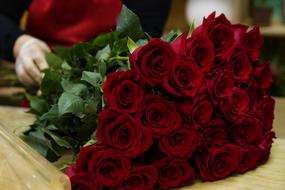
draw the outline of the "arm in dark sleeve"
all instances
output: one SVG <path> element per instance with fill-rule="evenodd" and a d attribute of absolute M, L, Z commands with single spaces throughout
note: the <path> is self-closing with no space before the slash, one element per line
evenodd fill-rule
<path fill-rule="evenodd" d="M 10 0 L 6 1 L 0 1 L 0 59 L 5 59 L 11 61 L 13 61 L 13 47 L 15 42 L 18 37 L 24 33 L 25 32 L 20 29 L 19 24 L 20 19 L 23 14 L 24 10 L 27 9 L 28 5 L 31 4 L 29 0 Z"/>
<path fill-rule="evenodd" d="M 140 18 L 143 29 L 146 32 L 153 37 L 159 37 L 162 35 L 163 29 L 167 19 L 171 4 L 171 0 L 123 0 L 123 3 L 130 9 L 137 14 Z"/>

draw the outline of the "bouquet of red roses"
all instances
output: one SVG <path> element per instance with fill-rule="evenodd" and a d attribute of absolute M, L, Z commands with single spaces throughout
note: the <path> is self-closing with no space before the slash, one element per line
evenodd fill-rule
<path fill-rule="evenodd" d="M 186 33 L 181 34 L 176 40 L 170 43 L 157 39 L 153 39 L 143 46 L 137 48 L 129 55 L 131 70 L 119 70 L 108 75 L 103 85 L 103 96 L 107 105 L 98 117 L 98 128 L 96 134 L 97 140 L 96 144 L 82 148 L 70 175 L 73 190 L 86 189 L 94 190 L 101 189 L 139 189 L 150 190 L 155 188 L 166 189 L 194 184 L 196 171 L 201 181 L 212 181 L 222 179 L 233 173 L 242 173 L 255 168 L 266 161 L 269 157 L 272 140 L 275 135 L 271 130 L 274 116 L 274 101 L 268 93 L 272 80 L 268 62 L 260 63 L 258 59 L 260 50 L 263 40 L 257 27 L 249 31 L 247 26 L 231 24 L 223 15 L 216 17 L 214 13 L 204 20 L 203 24 L 196 28 L 190 36 Z"/>

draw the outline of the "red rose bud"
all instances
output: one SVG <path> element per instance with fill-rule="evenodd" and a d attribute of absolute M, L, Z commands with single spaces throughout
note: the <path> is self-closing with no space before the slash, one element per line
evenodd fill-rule
<path fill-rule="evenodd" d="M 209 122 L 205 128 L 202 133 L 201 146 L 201 148 L 205 150 L 215 147 L 220 147 L 228 143 L 229 143 L 228 136 L 227 132 L 225 130 L 227 126 L 226 123 L 222 119 L 218 118 Z"/>
<path fill-rule="evenodd" d="M 146 133 L 144 131 L 138 120 L 134 119 L 127 114 L 115 112 L 108 109 L 105 109 L 99 114 L 98 119 L 99 122 L 98 127 L 96 134 L 97 139 L 99 144 L 103 144 L 118 150 L 127 157 L 135 157 L 141 154 L 151 146 L 152 142 L 152 138 Z"/>
<path fill-rule="evenodd" d="M 130 165 L 130 161 L 120 154 L 120 152 L 106 147 L 97 145 L 96 144 L 91 146 L 82 148 L 82 149 L 77 159 L 76 165 L 79 170 L 86 171 L 90 175 L 94 177 L 97 181 L 105 187 L 112 187 L 118 184 L 128 173 L 131 167 Z"/>
<path fill-rule="evenodd" d="M 195 131 L 185 127 L 181 127 L 183 128 L 178 129 L 175 131 L 171 132 L 165 136 L 160 139 L 159 146 L 160 150 L 167 155 L 175 157 L 175 156 L 183 158 L 191 158 L 193 153 L 200 144 L 200 137 L 199 133 Z"/>
<path fill-rule="evenodd" d="M 244 173 L 249 170 L 256 168 L 258 163 L 257 163 L 259 159 L 260 155 L 260 153 L 257 147 L 248 145 L 247 145 L 240 148 L 240 156 L 239 161 L 240 159 L 239 165 L 237 169 L 237 172 L 240 173 Z"/>
<path fill-rule="evenodd" d="M 70 178 L 72 189 L 73 190 L 84 190 L 82 189 L 91 190 L 101 190 L 103 189 L 101 185 L 98 185 L 98 184 L 95 179 L 94 179 L 87 173 L 82 172 L 75 175 Z"/>
<path fill-rule="evenodd" d="M 145 98 L 142 105 L 141 110 L 139 111 L 137 116 L 143 126 L 145 131 L 157 138 L 170 132 L 178 128 L 181 124 L 181 120 L 180 116 L 176 110 L 175 107 L 174 103 L 168 101 L 164 98 L 152 94 L 148 94 Z"/>
<path fill-rule="evenodd" d="M 167 157 L 162 160 L 161 161 L 158 166 L 159 177 L 158 181 L 160 188 L 160 189 L 164 190 L 177 187 L 181 187 L 193 184 L 195 179 L 195 174 L 193 169 L 186 160 L 177 158 L 176 158 Z"/>
<path fill-rule="evenodd" d="M 157 181 L 158 175 L 157 169 L 155 167 L 151 166 L 141 166 L 134 168 L 124 179 L 118 187 L 114 189 L 121 190 L 152 190 Z"/>
<path fill-rule="evenodd" d="M 271 97 L 264 97 L 261 101 L 257 103 L 255 110 L 259 113 L 261 114 L 261 118 L 263 122 L 264 126 L 264 129 L 267 131 L 272 129 L 273 119 L 274 121 L 274 116 L 275 100 Z"/>
<path fill-rule="evenodd" d="M 204 77 L 202 69 L 201 71 L 193 59 L 185 60 L 181 59 L 177 59 L 174 64 L 173 69 L 171 72 L 169 76 L 164 76 L 163 85 L 164 89 L 170 94 L 176 96 L 195 97 L 203 80 Z"/>
<path fill-rule="evenodd" d="M 198 155 L 195 160 L 196 166 L 198 167 L 200 178 L 203 181 L 211 181 L 223 179 L 232 173 L 237 169 L 239 162 L 239 147 L 235 145 L 229 144 L 227 144 L 221 147 L 216 147 L 211 149 L 207 152 L 204 152 Z"/>
<path fill-rule="evenodd" d="M 263 124 L 257 119 L 253 116 L 249 116 L 247 117 L 243 117 L 236 121 L 236 125 L 234 127 L 233 125 L 232 134 L 233 138 L 237 144 L 241 145 L 254 144 L 262 137 L 263 131 Z"/>
<path fill-rule="evenodd" d="M 234 88 L 231 96 L 228 97 L 222 100 L 219 106 L 228 121 L 235 121 L 240 115 L 244 115 L 249 108 L 249 98 L 247 94 L 244 90 L 238 88 Z"/>
<path fill-rule="evenodd" d="M 104 98 L 110 108 L 120 112 L 123 111 L 128 113 L 132 113 L 136 112 L 144 96 L 144 89 L 136 79 L 135 75 L 130 71 L 118 71 L 108 75 L 106 80 L 103 86 L 103 92 Z"/>
<path fill-rule="evenodd" d="M 142 77 L 143 81 L 145 81 L 148 85 L 152 87 L 161 84 L 164 77 L 169 75 L 170 70 L 171 71 L 174 61 L 175 63 L 176 55 L 170 44 L 159 39 L 153 39 L 146 45 L 142 47 L 136 49 L 130 56 L 130 60 L 132 68 L 136 74 Z"/>
<path fill-rule="evenodd" d="M 273 80 L 272 77 L 272 73 L 270 67 L 269 62 L 265 62 L 265 63 L 258 65 L 255 69 L 255 71 L 254 71 L 257 83 L 260 89 L 266 92 L 267 92 L 271 85 Z"/>
<path fill-rule="evenodd" d="M 245 51 L 240 49 L 241 48 L 235 48 L 235 49 L 230 56 L 228 61 L 227 62 L 227 66 L 232 73 L 233 73 L 236 80 L 241 81 L 246 81 L 250 79 L 251 75 L 253 72 L 252 64 L 250 59 Z"/>

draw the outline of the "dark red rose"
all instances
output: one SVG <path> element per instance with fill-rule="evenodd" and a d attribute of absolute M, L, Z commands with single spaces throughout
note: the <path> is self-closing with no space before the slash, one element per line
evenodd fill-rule
<path fill-rule="evenodd" d="M 199 133 L 194 130 L 185 127 L 181 127 L 183 128 L 180 128 L 175 131 L 171 132 L 165 136 L 160 139 L 159 146 L 160 149 L 164 154 L 175 157 L 175 156 L 183 158 L 191 158 L 193 153 L 200 144 L 200 137 Z"/>
<path fill-rule="evenodd" d="M 152 143 L 152 139 L 143 129 L 138 120 L 131 117 L 127 114 L 121 113 L 116 112 L 109 109 L 105 109 L 98 115 L 98 128 L 96 134 L 97 139 L 99 144 L 103 144 L 103 145 L 111 147 L 118 150 L 127 157 L 135 157 L 141 154 L 150 147 Z"/>
<path fill-rule="evenodd" d="M 187 100 L 185 101 L 177 102 L 177 108 L 184 120 L 184 122 L 186 122 L 193 127 L 197 129 L 201 129 L 211 120 L 213 113 L 214 109 L 212 103 L 208 97 L 207 95 L 198 95 L 194 100 L 194 101 Z"/>
<path fill-rule="evenodd" d="M 226 133 L 225 128 L 227 127 L 225 121 L 224 121 L 221 119 L 218 118 L 213 120 L 208 124 L 207 125 L 205 129 L 202 133 L 201 146 L 204 149 L 209 149 L 215 147 L 220 147 L 228 143 L 229 142 L 228 138 L 228 134 Z"/>
<path fill-rule="evenodd" d="M 197 156 L 195 160 L 196 162 L 196 166 L 198 167 L 200 178 L 203 181 L 211 181 L 223 179 L 229 175 L 237 169 L 239 162 L 239 147 L 235 145 L 229 144 L 227 144 L 221 147 L 216 147 L 211 149 L 207 152 L 202 153 Z"/>
<path fill-rule="evenodd" d="M 87 173 L 82 172 L 75 175 L 70 178 L 72 189 L 73 190 L 101 190 L 102 188 L 102 186 L 98 185 L 95 179 L 94 179 Z"/>
<path fill-rule="evenodd" d="M 259 150 L 261 155 L 259 160 L 258 163 L 259 164 L 263 164 L 269 159 L 270 151 L 272 146 L 273 140 L 273 138 L 276 138 L 275 133 L 273 131 L 269 131 L 265 133 L 261 138 L 262 140 L 259 142 L 258 147 Z"/>
<path fill-rule="evenodd" d="M 234 75 L 235 79 L 241 81 L 245 81 L 249 80 L 250 77 L 253 72 L 252 64 L 250 59 L 245 51 L 240 49 L 241 48 L 235 48 L 235 49 L 230 56 L 228 62 L 227 61 L 227 66 L 229 69 Z"/>
<path fill-rule="evenodd" d="M 234 88 L 235 80 L 233 75 L 231 72 L 220 69 L 214 72 L 212 78 L 206 80 L 208 90 L 214 101 L 217 102 L 221 99 L 231 96 L 233 88 Z"/>
<path fill-rule="evenodd" d="M 194 60 L 190 59 L 189 60 L 177 59 L 175 63 L 174 62 L 174 67 L 170 75 L 165 77 L 163 82 L 163 86 L 166 90 L 169 93 L 175 96 L 179 96 L 194 97 L 199 89 L 200 86 L 203 80 L 203 74 L 202 72 L 196 64 Z"/>
<path fill-rule="evenodd" d="M 247 94 L 244 90 L 237 88 L 233 88 L 232 95 L 226 98 L 221 101 L 220 105 L 219 105 L 223 113 L 228 121 L 234 121 L 241 115 L 245 114 L 245 113 L 249 108 L 249 98 Z"/>
<path fill-rule="evenodd" d="M 222 14 L 219 16 L 215 18 L 215 13 L 212 13 L 208 18 L 204 19 L 203 23 L 195 29 L 192 36 L 199 35 L 206 33 L 208 34 L 209 38 L 212 42 L 214 47 L 214 51 L 218 59 L 221 60 L 226 58 L 230 52 L 234 44 L 234 30 L 231 24 L 226 18 L 224 14 Z"/>
<path fill-rule="evenodd" d="M 240 148 L 240 150 L 239 165 L 237 169 L 237 172 L 240 173 L 244 173 L 249 170 L 253 169 L 257 167 L 257 163 L 259 159 L 260 155 L 259 150 L 254 146 L 247 145 Z"/>
<path fill-rule="evenodd" d="M 92 176 L 101 184 L 102 184 L 106 187 L 112 187 L 118 184 L 128 173 L 130 169 L 130 160 L 126 159 L 121 153 L 116 150 L 108 148 L 104 146 L 94 145 L 82 148 L 77 159 L 76 166 L 79 170 L 88 172 Z"/>
<path fill-rule="evenodd" d="M 151 94 L 150 94 L 145 97 L 143 104 L 140 111 L 139 110 L 138 116 L 145 130 L 156 138 L 169 133 L 170 132 L 178 128 L 181 124 L 181 120 L 180 116 L 176 110 L 174 103 L 168 101 L 164 98 Z"/>
<path fill-rule="evenodd" d="M 273 80 L 272 79 L 272 73 L 270 67 L 269 62 L 264 62 L 266 63 L 261 64 L 256 67 L 254 72 L 255 74 L 256 80 L 260 89 L 267 92 L 271 85 Z"/>
<path fill-rule="evenodd" d="M 163 190 L 177 187 L 181 187 L 193 184 L 195 179 L 195 174 L 193 168 L 188 164 L 187 160 L 176 158 L 167 157 L 162 160 L 161 161 L 158 166 L 158 173 L 159 171 L 158 182 L 161 190 L 162 189 Z"/>
<path fill-rule="evenodd" d="M 129 113 L 133 113 L 137 111 L 140 104 L 144 96 L 144 92 L 143 88 L 140 84 L 136 79 L 133 73 L 129 70 L 127 71 L 118 71 L 108 75 L 106 80 L 103 86 L 104 96 L 104 98 L 110 108 L 117 111 L 121 112 L 122 111 Z"/>
<path fill-rule="evenodd" d="M 187 38 L 188 34 L 187 32 L 186 32 L 181 35 L 171 44 L 173 48 L 176 52 L 179 55 L 184 59 L 188 60 L 189 58 L 193 59 L 196 63 L 202 70 L 207 71 L 210 69 L 213 64 L 214 58 L 214 54 L 213 45 L 210 40 L 209 41 L 208 35 L 197 35 L 193 37 Z"/>
<path fill-rule="evenodd" d="M 262 122 L 257 119 L 253 116 L 246 116 L 248 117 L 243 117 L 236 121 L 236 125 L 234 126 L 233 127 L 232 131 L 232 135 L 236 143 L 237 143 L 240 145 L 254 144 L 255 143 L 262 137 L 263 131 L 263 126 Z"/>
<path fill-rule="evenodd" d="M 176 59 L 176 55 L 169 43 L 161 41 L 160 39 L 153 39 L 146 45 L 142 47 L 138 48 L 130 55 L 130 59 L 131 65 L 133 69 L 136 74 L 140 75 L 147 84 L 152 87 L 161 84 L 163 78 L 168 75 L 172 68 L 172 66 Z"/>
<path fill-rule="evenodd" d="M 257 103 L 256 107 L 256 111 L 261 114 L 261 118 L 264 124 L 264 129 L 267 130 L 271 130 L 274 118 L 274 114 L 275 100 L 271 97 L 266 97 L 261 100 L 261 101 Z"/>
<path fill-rule="evenodd" d="M 264 41 L 263 37 L 260 34 L 260 32 L 259 27 L 255 26 L 252 30 L 246 33 L 247 47 L 248 51 L 249 50 L 251 57 L 253 60 L 257 60 L 259 57 L 261 47 Z"/>
<path fill-rule="evenodd" d="M 157 181 L 158 175 L 157 169 L 155 167 L 151 166 L 140 166 L 135 168 L 124 178 L 124 179 L 121 183 L 118 188 L 115 189 L 119 190 L 152 190 Z"/>

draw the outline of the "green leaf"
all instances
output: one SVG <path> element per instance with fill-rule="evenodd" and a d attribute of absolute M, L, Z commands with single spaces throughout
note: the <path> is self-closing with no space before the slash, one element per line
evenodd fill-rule
<path fill-rule="evenodd" d="M 30 101 L 30 105 L 32 112 L 38 114 L 42 114 L 46 112 L 47 110 L 48 112 L 48 105 L 47 101 L 42 98 L 41 98 L 37 96 L 33 96 L 28 94 L 26 95 L 29 101 Z"/>
<path fill-rule="evenodd" d="M 127 43 L 128 39 L 129 38 L 125 37 L 119 40 L 115 41 L 113 46 L 112 51 L 114 51 L 116 55 L 119 55 L 124 52 L 128 52 L 128 50 Z"/>
<path fill-rule="evenodd" d="M 130 52 L 131 53 L 133 53 L 138 46 L 137 45 L 132 39 L 128 37 L 127 45 Z"/>
<path fill-rule="evenodd" d="M 93 138 L 92 138 L 87 142 L 82 146 L 84 147 L 93 145 L 97 143 L 97 138 L 95 137 Z"/>
<path fill-rule="evenodd" d="M 52 105 L 49 111 L 43 114 L 40 118 L 40 120 L 46 120 L 53 121 L 57 119 L 59 115 L 58 112 L 58 105 L 56 104 L 54 105 Z"/>
<path fill-rule="evenodd" d="M 107 46 L 103 48 L 104 49 L 98 51 L 96 55 L 96 58 L 100 61 L 106 60 L 110 57 L 111 51 L 111 49 L 109 45 L 107 45 Z"/>
<path fill-rule="evenodd" d="M 98 36 L 92 41 L 92 45 L 97 47 L 102 48 L 109 44 L 111 44 L 118 39 L 118 35 L 116 31 L 112 32 L 110 32 L 108 33 L 102 34 Z"/>
<path fill-rule="evenodd" d="M 180 35 L 181 35 L 181 31 L 179 30 L 174 30 L 170 31 L 170 32 L 166 34 L 161 37 L 161 40 L 168 42 L 172 42 L 173 41 Z"/>
<path fill-rule="evenodd" d="M 49 66 L 54 69 L 58 69 L 62 67 L 61 66 L 63 62 L 63 60 L 59 57 L 52 53 L 47 52 L 45 55 L 46 60 Z"/>
<path fill-rule="evenodd" d="M 116 30 L 121 37 L 129 36 L 131 38 L 136 41 L 136 40 L 140 39 L 143 35 L 144 34 L 140 23 L 139 17 L 125 6 L 126 5 L 123 5 L 120 17 L 119 18 L 117 25 Z"/>
<path fill-rule="evenodd" d="M 87 87 L 84 85 L 80 83 L 74 83 L 70 81 L 64 79 L 61 81 L 61 85 L 65 92 L 66 92 L 76 95 L 80 95 L 87 91 Z"/>
<path fill-rule="evenodd" d="M 141 39 L 136 42 L 136 43 L 138 47 L 140 47 L 145 45 L 149 42 L 148 41 L 147 39 Z"/>
<path fill-rule="evenodd" d="M 43 95 L 52 94 L 50 93 L 57 91 L 60 85 L 61 78 L 60 74 L 54 71 L 48 70 L 44 72 L 46 73 L 45 74 L 41 84 L 41 91 Z"/>
<path fill-rule="evenodd" d="M 43 131 L 51 137 L 55 142 L 57 144 L 62 147 L 69 149 L 72 148 L 68 141 L 64 140 L 64 139 L 53 132 L 46 129 L 43 129 Z M 55 128 L 57 127 L 54 126 L 49 126 Z"/>
<path fill-rule="evenodd" d="M 65 92 L 60 96 L 60 97 L 58 101 L 58 108 L 59 114 L 60 116 L 66 113 L 79 113 L 83 111 L 84 110 L 83 99 L 78 96 Z"/>
<path fill-rule="evenodd" d="M 195 29 L 195 23 L 193 21 L 190 25 L 189 32 L 190 37 Z"/>
<path fill-rule="evenodd" d="M 72 68 L 65 60 L 61 66 L 62 69 L 70 71 L 68 70 L 72 70 Z"/>
<path fill-rule="evenodd" d="M 102 81 L 103 80 L 101 75 L 99 73 L 93 72 L 83 71 L 81 80 L 85 81 L 91 84 L 92 86 L 97 87 L 101 85 Z"/>

